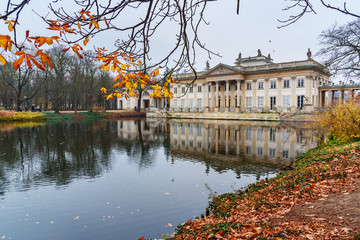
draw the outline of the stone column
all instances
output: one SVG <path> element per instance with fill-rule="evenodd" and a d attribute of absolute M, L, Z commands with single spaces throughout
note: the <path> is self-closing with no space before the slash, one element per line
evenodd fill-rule
<path fill-rule="evenodd" d="M 198 108 L 197 103 L 197 93 L 198 89 L 197 91 L 198 86 L 195 84 L 194 85 L 194 89 L 193 93 L 194 91 L 193 98 L 193 103 L 194 111 L 197 112 L 197 106 Z"/>
<path fill-rule="evenodd" d="M 243 82 L 241 84 L 241 111 L 246 111 L 246 107 L 245 100 L 246 102 L 245 97 L 245 80 L 243 80 Z"/>
<path fill-rule="evenodd" d="M 266 112 L 270 111 L 270 105 L 269 90 L 269 79 L 265 79 L 264 82 L 264 86 L 265 84 L 264 89 L 265 93 L 264 106 L 264 111 Z"/>
<path fill-rule="evenodd" d="M 225 126 L 224 133 L 225 131 L 225 148 L 226 156 L 229 152 L 229 126 Z"/>
<path fill-rule="evenodd" d="M 205 83 L 204 86 L 205 95 L 204 99 L 203 104 L 205 111 L 205 112 L 209 112 L 209 106 L 210 108 L 209 103 L 209 83 Z"/>
<path fill-rule="evenodd" d="M 291 108 L 291 112 L 295 112 L 297 111 L 296 96 L 296 77 L 292 77 L 291 80 L 291 98 L 290 102 Z"/>
<path fill-rule="evenodd" d="M 185 98 L 185 108 L 188 113 L 189 111 L 189 90 L 188 88 L 186 92 L 185 95 L 186 93 Z"/>
<path fill-rule="evenodd" d="M 240 80 L 238 80 L 236 81 L 237 87 L 237 94 L 236 92 L 237 96 L 237 102 L 236 107 L 237 105 L 236 111 L 239 112 L 240 112 L 240 106 L 241 108 L 240 102 L 241 102 L 240 87 Z"/>
<path fill-rule="evenodd" d="M 278 87 L 278 93 L 277 98 L 278 98 L 277 102 L 276 106 L 277 104 L 277 111 L 282 111 L 283 102 L 282 95 L 282 79 L 280 76 L 278 79 L 278 84 L 277 89 Z"/>
<path fill-rule="evenodd" d="M 218 106 L 219 92 L 219 83 L 220 82 L 216 81 L 216 86 L 215 93 L 216 91 L 215 98 L 215 111 L 217 112 L 219 107 L 221 106 Z"/>
<path fill-rule="evenodd" d="M 313 104 L 312 99 L 311 88 L 312 90 L 312 84 L 313 76 L 306 76 L 305 86 L 306 92 L 306 96 L 309 101 L 310 104 Z"/>
<path fill-rule="evenodd" d="M 230 97 L 229 92 L 229 80 L 227 80 L 226 83 L 226 94 L 225 103 L 224 108 L 225 106 L 225 112 L 228 112 L 230 107 L 229 102 Z"/>
<path fill-rule="evenodd" d="M 252 104 L 251 111 L 257 111 L 257 106 L 256 104 L 257 100 L 256 89 L 257 91 L 256 86 L 257 80 L 253 80 L 252 85 L 252 93 L 253 91 L 252 98 Z"/>

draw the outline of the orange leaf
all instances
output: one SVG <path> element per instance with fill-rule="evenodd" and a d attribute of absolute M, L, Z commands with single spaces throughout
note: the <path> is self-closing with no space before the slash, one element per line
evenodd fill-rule
<path fill-rule="evenodd" d="M 26 54 L 23 52 L 25 51 L 18 51 L 14 54 L 18 56 Z"/>
<path fill-rule="evenodd" d="M 109 24 L 105 16 L 104 18 L 105 22 L 108 28 L 109 28 Z"/>
<path fill-rule="evenodd" d="M 17 59 L 13 64 L 13 66 L 15 70 L 16 72 L 22 63 L 25 57 L 25 55 L 23 55 Z"/>
<path fill-rule="evenodd" d="M 90 38 L 86 37 L 83 42 L 84 44 L 85 47 L 89 41 L 89 39 Z"/>
<path fill-rule="evenodd" d="M 6 59 L 1 55 L 0 56 L 0 62 L 4 65 L 8 64 L 7 63 Z"/>
<path fill-rule="evenodd" d="M 35 65 L 40 69 L 44 71 L 45 71 L 45 70 L 44 66 L 43 66 L 33 58 L 30 58 Z"/>
<path fill-rule="evenodd" d="M 8 28 L 10 32 L 14 30 L 14 25 L 11 23 L 9 23 Z"/>
<path fill-rule="evenodd" d="M 30 60 L 30 56 L 26 55 L 26 61 L 27 65 L 31 70 L 32 68 L 32 64 Z"/>
<path fill-rule="evenodd" d="M 7 52 L 7 50 L 11 50 L 11 46 L 12 42 L 10 36 L 6 35 L 0 35 L 0 47 L 3 47 Z"/>

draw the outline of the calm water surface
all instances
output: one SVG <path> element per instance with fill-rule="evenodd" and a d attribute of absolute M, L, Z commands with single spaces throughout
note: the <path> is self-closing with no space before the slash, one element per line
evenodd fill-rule
<path fill-rule="evenodd" d="M 155 121 L 133 120 L 126 121 L 79 123 L 67 123 L 26 127 L 17 127 L 9 125 L 0 125 L 0 238 L 7 239 L 135 239 L 142 236 L 149 238 L 159 238 L 160 234 L 173 233 L 175 226 L 203 213 L 208 204 L 209 189 L 220 194 L 244 187 L 262 178 L 274 176 L 281 166 L 288 163 L 297 155 L 315 146 L 308 131 L 299 126 L 282 126 L 274 123 L 258 122 L 243 123 L 227 121 Z"/>

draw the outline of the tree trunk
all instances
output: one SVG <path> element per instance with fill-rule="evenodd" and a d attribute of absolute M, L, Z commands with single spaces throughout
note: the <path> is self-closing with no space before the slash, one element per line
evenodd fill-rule
<path fill-rule="evenodd" d="M 141 108 L 141 103 L 143 90 L 141 88 L 139 91 L 138 98 L 137 107 L 136 111 L 139 112 L 140 112 Z"/>

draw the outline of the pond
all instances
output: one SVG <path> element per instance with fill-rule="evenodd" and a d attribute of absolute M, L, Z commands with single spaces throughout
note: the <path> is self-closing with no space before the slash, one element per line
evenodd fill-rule
<path fill-rule="evenodd" d="M 209 194 L 221 194 L 245 187 L 249 184 L 266 177 L 273 177 L 282 167 L 293 161 L 296 155 L 305 152 L 316 145 L 306 127 L 297 124 L 293 126 L 267 122 L 207 121 L 173 120 L 149 120 L 134 120 L 34 125 L 23 127 L 8 125 L 0 125 L 0 238 L 7 239 L 134 239 L 144 236 L 148 238 L 159 238 L 161 234 L 172 234 L 177 225 L 205 212 L 209 199 Z"/>

